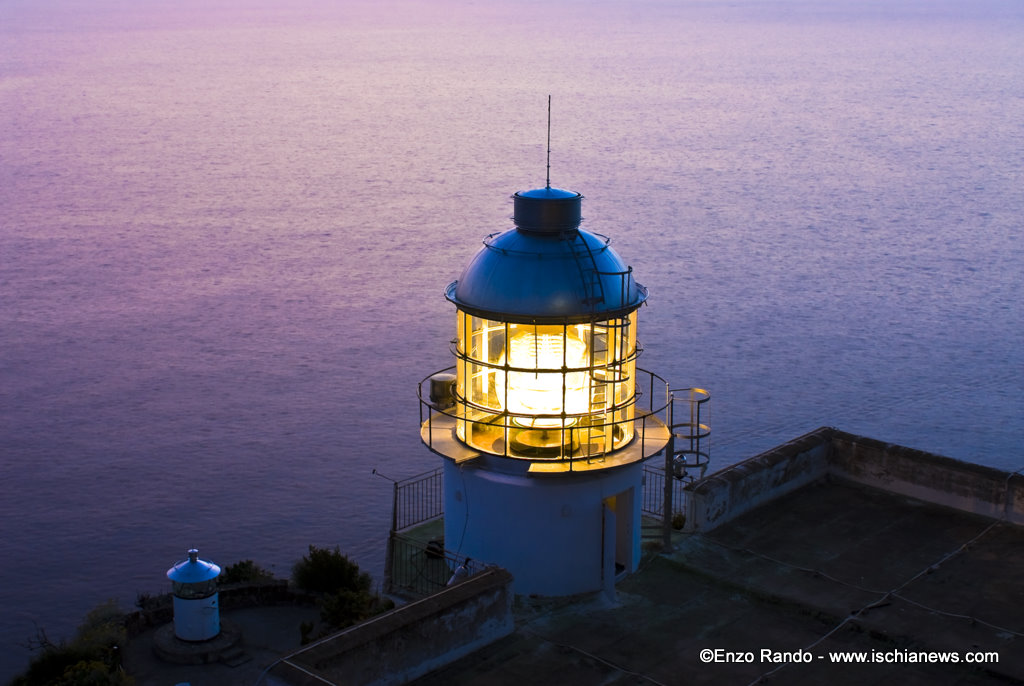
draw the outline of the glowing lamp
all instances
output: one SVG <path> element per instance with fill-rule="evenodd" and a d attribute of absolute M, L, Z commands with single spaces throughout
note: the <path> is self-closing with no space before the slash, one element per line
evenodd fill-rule
<path fill-rule="evenodd" d="M 507 409 L 514 423 L 524 427 L 552 428 L 574 424 L 590 407 L 590 386 L 587 370 L 587 347 L 581 340 L 568 334 L 522 331 L 513 336 L 510 342 L 508 359 L 510 372 L 497 377 L 499 401 L 504 394 Z"/>

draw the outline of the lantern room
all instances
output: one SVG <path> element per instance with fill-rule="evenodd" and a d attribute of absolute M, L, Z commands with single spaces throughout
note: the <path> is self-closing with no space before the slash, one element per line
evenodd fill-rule
<path fill-rule="evenodd" d="M 451 345 L 456 365 L 431 377 L 430 406 L 442 414 L 429 417 L 423 428 L 424 441 L 434 450 L 457 460 L 483 454 L 536 462 L 534 471 L 593 469 L 640 460 L 660 450 L 668 436 L 656 413 L 663 406 L 664 384 L 656 376 L 638 369 L 637 311 L 647 298 L 647 290 L 635 281 L 631 270 L 610 246 L 609 238 L 581 229 L 581 194 L 547 187 L 514 194 L 514 229 L 485 237 L 483 246 L 458 279 L 447 287 L 445 295 L 456 307 L 456 336 Z M 642 394 L 638 378 L 652 391 L 646 409 L 639 406 Z M 610 460 L 608 456 L 631 447 L 638 435 L 642 444 Z"/>
<path fill-rule="evenodd" d="M 457 438 L 469 446 L 488 453 L 517 458 L 570 460 L 607 454 L 626 445 L 634 438 L 635 362 L 637 354 L 634 315 L 592 322 L 553 324 L 525 323 L 475 316 L 461 309 L 457 313 L 458 333 L 453 352 L 457 361 L 455 397 L 458 410 Z"/>
<path fill-rule="evenodd" d="M 499 564 L 514 574 L 517 593 L 560 595 L 612 588 L 617 575 L 635 569 L 640 553 L 641 462 L 664 449 L 670 434 L 659 414 L 669 405 L 668 386 L 660 377 L 639 367 L 638 312 L 648 294 L 604 236 L 581 228 L 581 194 L 548 186 L 514 194 L 514 228 L 486 236 L 482 247 L 444 295 L 456 308 L 455 336 L 450 345 L 455 364 L 430 376 L 420 384 L 422 441 L 444 458 L 445 504 L 445 545 L 455 556 Z"/>

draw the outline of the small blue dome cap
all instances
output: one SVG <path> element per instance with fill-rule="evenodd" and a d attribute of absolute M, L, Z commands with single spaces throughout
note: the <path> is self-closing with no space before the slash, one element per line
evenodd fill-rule
<path fill-rule="evenodd" d="M 637 309 L 647 299 L 647 290 L 633 279 L 632 271 L 610 246 L 607 238 L 580 228 L 582 195 L 551 187 L 515 193 L 514 197 L 514 229 L 487 237 L 481 250 L 475 255 L 458 280 L 447 286 L 446 297 L 460 309 L 474 315 L 502 321 L 526 323 L 576 323 L 621 317 Z"/>
<path fill-rule="evenodd" d="M 175 564 L 166 574 L 167 578 L 176 583 L 199 583 L 213 580 L 220 575 L 221 569 L 218 565 L 198 558 L 198 550 L 194 548 L 188 551 L 188 558 Z"/>

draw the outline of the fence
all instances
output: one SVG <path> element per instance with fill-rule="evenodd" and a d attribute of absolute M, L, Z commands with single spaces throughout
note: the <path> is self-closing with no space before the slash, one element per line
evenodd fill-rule
<path fill-rule="evenodd" d="M 442 469 L 437 469 L 394 483 L 392 522 L 392 531 L 400 531 L 435 518 L 443 516 L 444 508 Z"/>
<path fill-rule="evenodd" d="M 643 472 L 642 503 L 641 507 L 644 514 L 654 517 L 661 518 L 664 510 L 664 469 L 644 465 Z M 673 492 L 672 499 L 672 514 L 685 514 L 685 494 L 684 487 L 688 482 L 682 479 L 672 478 L 672 485 Z"/>
<path fill-rule="evenodd" d="M 389 538 L 389 547 L 390 569 L 386 579 L 388 593 L 409 597 L 424 597 L 443 589 L 452 578 L 455 570 L 462 565 L 466 565 L 469 573 L 473 574 L 484 568 L 473 561 L 468 561 L 445 549 L 441 541 L 422 541 L 393 531 Z"/>
<path fill-rule="evenodd" d="M 385 564 L 385 586 L 386 592 L 409 597 L 423 597 L 444 588 L 455 570 L 464 560 L 444 548 L 443 538 L 439 531 L 434 540 L 425 540 L 421 530 L 419 538 L 408 535 L 408 529 L 444 516 L 444 505 L 442 469 L 438 468 L 394 484 L 394 497 L 391 530 Z M 660 519 L 663 515 L 665 477 L 663 468 L 644 465 L 643 469 L 641 507 L 643 514 Z M 685 487 L 687 480 L 672 478 L 672 515 L 685 514 Z"/>

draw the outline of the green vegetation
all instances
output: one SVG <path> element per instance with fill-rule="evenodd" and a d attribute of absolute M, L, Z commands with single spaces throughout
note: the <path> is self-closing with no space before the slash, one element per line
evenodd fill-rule
<path fill-rule="evenodd" d="M 321 621 L 324 625 L 321 636 L 345 628 L 393 607 L 393 602 L 371 592 L 372 580 L 369 574 L 360 571 L 358 565 L 342 554 L 338 548 L 330 549 L 310 545 L 308 554 L 293 566 L 292 580 L 297 587 L 320 596 Z M 305 623 L 301 628 L 304 643 L 312 638 L 313 627 Z"/>
<path fill-rule="evenodd" d="M 218 580 L 220 584 L 224 584 L 259 583 L 273 581 L 275 578 L 272 573 L 258 566 L 251 560 L 247 559 L 228 566 L 224 567 Z"/>
<path fill-rule="evenodd" d="M 11 686 L 127 686 L 135 682 L 121 670 L 121 654 L 127 641 L 123 614 L 115 601 L 110 600 L 89 612 L 77 630 L 75 637 L 69 642 L 52 643 L 41 628 L 29 646 L 37 651 L 26 672 L 11 681 Z"/>
<path fill-rule="evenodd" d="M 330 594 L 343 590 L 362 591 L 368 593 L 372 582 L 370 575 L 360 571 L 357 564 L 353 562 L 336 547 L 332 550 L 310 545 L 308 554 L 293 566 L 292 578 L 297 587 L 310 592 Z"/>

